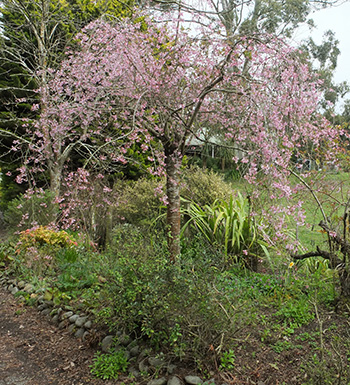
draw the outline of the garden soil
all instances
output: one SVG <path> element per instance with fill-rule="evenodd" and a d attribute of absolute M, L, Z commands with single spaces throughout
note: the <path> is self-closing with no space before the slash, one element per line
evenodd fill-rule
<path fill-rule="evenodd" d="M 93 377 L 90 373 L 90 367 L 96 349 L 76 338 L 66 331 L 59 329 L 49 322 L 48 318 L 39 313 L 35 307 L 26 306 L 3 288 L 0 286 L 0 385 L 83 385 L 87 384 L 94 385 L 145 385 L 149 382 L 149 378 L 139 382 L 127 377 L 105 381 Z M 291 360 L 298 361 L 301 357 L 285 357 L 286 365 L 282 372 L 276 372 L 269 364 L 273 359 L 266 351 L 259 354 L 260 363 L 256 365 L 250 359 L 244 364 L 256 366 L 256 373 L 240 373 L 240 368 L 236 367 L 236 376 L 228 373 L 216 379 L 215 384 L 240 385 L 278 385 L 283 384 L 294 385 L 302 383 L 294 377 L 298 370 L 296 366 L 290 364 Z M 189 373 L 190 368 L 185 368 L 181 374 L 177 373 L 180 378 Z"/>
<path fill-rule="evenodd" d="M 24 305 L 17 301 L 11 294 L 0 288 L 0 385 L 79 385 L 83 384 L 100 385 L 120 384 L 122 381 L 103 381 L 90 376 L 90 367 L 95 350 L 81 342 L 66 332 L 59 329 L 49 323 L 48 319 L 39 314 L 36 309 Z"/>

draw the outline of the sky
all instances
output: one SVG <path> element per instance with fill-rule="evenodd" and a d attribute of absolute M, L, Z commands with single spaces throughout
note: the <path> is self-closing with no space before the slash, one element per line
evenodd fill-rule
<path fill-rule="evenodd" d="M 338 65 L 334 77 L 336 84 L 346 80 L 350 85 L 350 21 L 349 23 L 350 15 L 350 2 L 345 2 L 345 3 L 329 8 L 318 11 L 309 16 L 314 20 L 316 27 L 311 33 L 312 37 L 317 44 L 322 42 L 322 37 L 325 31 L 330 30 L 335 31 L 335 36 L 339 43 L 338 47 L 341 52 L 338 58 Z M 306 27 L 302 27 L 300 31 L 297 33 L 296 38 L 299 39 L 303 36 L 307 37 L 310 33 Z"/>

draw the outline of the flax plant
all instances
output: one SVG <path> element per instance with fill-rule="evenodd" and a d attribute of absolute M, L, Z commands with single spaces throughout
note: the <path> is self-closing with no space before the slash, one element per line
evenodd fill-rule
<path fill-rule="evenodd" d="M 258 257 L 264 255 L 269 258 L 269 245 L 264 239 L 264 235 L 261 229 L 260 223 L 251 214 L 250 202 L 248 198 L 243 196 L 238 192 L 235 196 L 231 196 L 229 201 L 218 199 L 214 201 L 211 205 L 206 205 L 202 207 L 198 204 L 194 202 L 189 202 L 188 208 L 184 210 L 189 219 L 184 225 L 182 229 L 182 235 L 189 225 L 190 226 L 201 233 L 208 241 L 212 245 L 219 246 L 223 250 L 226 261 L 242 259 L 255 271 Z M 256 262 L 252 263 L 253 259 Z"/>

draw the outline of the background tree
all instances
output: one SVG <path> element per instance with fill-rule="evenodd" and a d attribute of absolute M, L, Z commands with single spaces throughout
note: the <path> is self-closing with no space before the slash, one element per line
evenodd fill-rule
<path fill-rule="evenodd" d="M 154 0 L 150 2 L 151 8 L 162 10 L 184 11 L 194 15 L 200 15 L 201 22 L 206 21 L 207 24 L 213 24 L 223 29 L 224 34 L 229 38 L 234 38 L 239 35 L 255 35 L 267 33 L 268 34 L 290 37 L 295 29 L 302 23 L 306 22 L 313 27 L 313 20 L 307 18 L 312 11 L 336 4 L 339 0 L 327 0 L 320 2 L 316 0 L 291 0 L 285 1 L 275 0 L 271 1 L 265 0 L 252 0 L 244 1 L 222 0 L 210 0 L 204 3 L 200 2 L 168 0 Z"/>
<path fill-rule="evenodd" d="M 336 116 L 336 108 L 339 103 L 349 91 L 349 86 L 346 81 L 336 84 L 333 79 L 335 70 L 337 66 L 337 62 L 340 51 L 338 47 L 339 42 L 335 37 L 335 33 L 329 30 L 324 33 L 322 44 L 317 45 L 312 38 L 308 39 L 302 48 L 306 53 L 314 71 L 318 73 L 323 82 L 324 95 L 324 99 L 322 103 L 322 107 L 327 118 L 335 124 L 339 123 L 335 116 Z"/>
<path fill-rule="evenodd" d="M 3 176 L 1 181 L 3 193 L 3 203 L 9 202 L 21 189 L 15 184 L 16 170 L 22 164 L 11 150 L 13 140 L 22 140 L 26 135 L 26 131 L 23 125 L 23 120 L 35 120 L 40 112 L 45 107 L 42 103 L 42 97 L 50 75 L 48 69 L 57 68 L 62 59 L 69 44 L 74 44 L 73 37 L 83 26 L 102 15 L 112 18 L 121 17 L 131 14 L 130 2 L 121 2 L 114 0 L 102 0 L 96 1 L 82 0 L 4 0 L 1 5 L 2 36 L 0 49 L 1 55 L 0 71 L 1 75 L 0 97 L 3 102 L 0 108 L 0 140 L 3 155 L 0 160 L 0 164 Z M 41 107 L 34 112 L 31 107 L 39 101 Z M 51 180 L 53 173 L 46 177 Z"/>

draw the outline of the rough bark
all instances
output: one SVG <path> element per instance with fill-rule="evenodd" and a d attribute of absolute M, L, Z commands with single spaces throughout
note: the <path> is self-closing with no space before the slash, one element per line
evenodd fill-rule
<path fill-rule="evenodd" d="M 176 153 L 166 148 L 166 171 L 167 179 L 166 188 L 168 204 L 167 209 L 167 220 L 168 242 L 168 246 L 170 257 L 170 261 L 174 264 L 180 253 L 180 232 L 181 228 L 180 203 L 180 191 L 179 187 L 180 175 L 178 165 L 179 159 L 177 159 Z"/>
<path fill-rule="evenodd" d="M 49 168 L 50 174 L 50 190 L 52 194 L 54 199 L 59 198 L 60 194 L 61 186 L 62 172 L 62 168 L 60 165 L 56 165 Z"/>
<path fill-rule="evenodd" d="M 306 253 L 302 254 L 292 254 L 291 257 L 295 260 L 301 260 L 305 259 L 319 256 L 324 258 L 330 261 L 330 268 L 338 271 L 339 281 L 341 289 L 341 297 L 346 299 L 350 299 L 350 281 L 349 266 L 350 244 L 342 237 L 336 232 L 331 229 L 328 224 L 322 221 L 318 224 L 322 229 L 326 231 L 332 244 L 336 246 L 335 248 L 339 254 L 339 252 L 343 254 L 343 259 L 338 258 L 335 251 L 331 252 L 321 250 L 318 246 L 316 251 Z"/>

